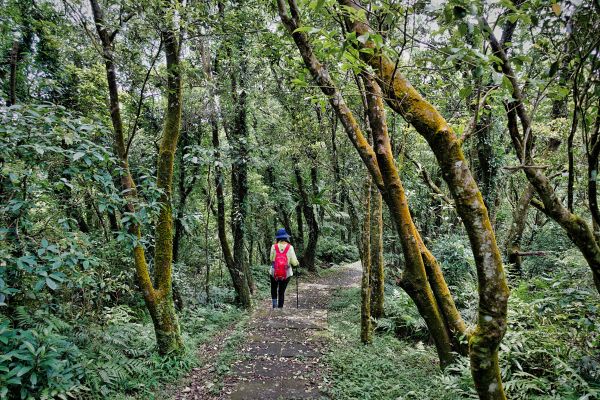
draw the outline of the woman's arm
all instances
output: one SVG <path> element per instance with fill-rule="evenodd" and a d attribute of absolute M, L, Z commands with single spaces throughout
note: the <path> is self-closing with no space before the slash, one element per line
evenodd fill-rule
<path fill-rule="evenodd" d="M 294 250 L 293 246 L 290 245 L 290 249 L 289 249 L 287 254 L 288 256 L 288 260 L 291 266 L 298 266 L 299 264 L 297 257 Z"/>

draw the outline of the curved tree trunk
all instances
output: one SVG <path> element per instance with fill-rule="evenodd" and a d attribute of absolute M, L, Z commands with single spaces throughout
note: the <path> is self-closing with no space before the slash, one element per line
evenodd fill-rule
<path fill-rule="evenodd" d="M 381 176 L 381 184 L 380 189 L 383 198 L 388 206 L 401 240 L 405 261 L 405 270 L 400 284 L 411 297 L 425 320 L 435 343 L 442 366 L 448 365 L 453 359 L 450 332 L 446 325 L 444 317 L 428 280 L 419 242 L 417 238 L 420 237 L 412 220 L 406 196 L 395 163 L 388 135 L 381 90 L 379 86 L 369 77 L 364 78 L 368 117 L 373 137 L 373 144 L 377 163 Z"/>

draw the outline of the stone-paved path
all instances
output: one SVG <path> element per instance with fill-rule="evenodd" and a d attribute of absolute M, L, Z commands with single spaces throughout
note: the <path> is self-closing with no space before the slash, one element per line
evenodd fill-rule
<path fill-rule="evenodd" d="M 321 359 L 327 348 L 327 307 L 332 293 L 336 288 L 356 286 L 360 285 L 361 267 L 359 262 L 338 267 L 327 276 L 304 283 L 300 279 L 299 294 L 299 308 L 296 308 L 296 282 L 294 277 L 286 292 L 286 301 L 284 309 L 271 309 L 270 298 L 261 303 L 244 330 L 244 341 L 238 350 L 241 356 L 237 362 L 230 366 L 230 373 L 224 378 L 223 387 L 218 395 L 210 394 L 206 387 L 206 381 L 211 379 L 211 372 L 215 368 L 208 365 L 195 370 L 191 377 L 189 386 L 175 396 L 177 400 L 207 399 L 258 400 L 301 399 L 319 399 L 324 397 L 321 390 L 324 385 L 322 377 L 324 367 Z"/>

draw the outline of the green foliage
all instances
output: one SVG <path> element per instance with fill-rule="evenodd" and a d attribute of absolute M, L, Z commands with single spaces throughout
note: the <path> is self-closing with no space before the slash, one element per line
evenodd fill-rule
<path fill-rule="evenodd" d="M 475 276 L 475 263 L 471 249 L 468 242 L 464 236 L 454 235 L 443 236 L 438 239 L 433 241 L 430 247 L 431 251 L 436 257 L 442 268 L 446 281 L 450 287 L 460 287 L 465 281 L 472 280 Z"/>
<path fill-rule="evenodd" d="M 377 321 L 377 331 L 381 331 L 395 336 L 404 340 L 425 341 L 429 341 L 429 335 L 426 324 L 419 314 L 417 309 L 414 303 L 406 293 L 398 287 L 386 285 L 385 310 L 385 316 Z"/>
<path fill-rule="evenodd" d="M 542 251 L 547 251 L 546 256 L 534 257 L 526 257 L 523 263 L 523 268 L 525 275 L 533 277 L 542 275 L 547 277 L 566 269 L 572 269 L 576 263 L 583 259 L 572 252 L 571 247 L 571 243 L 563 230 L 554 223 L 551 222 L 537 229 L 529 248 Z M 566 258 L 565 253 L 568 255 Z"/>
<path fill-rule="evenodd" d="M 573 248 L 562 253 L 562 260 L 552 269 L 538 276 L 521 281 L 513 290 L 509 300 L 508 331 L 501 344 L 500 355 L 501 372 L 507 395 L 515 399 L 594 399 L 600 395 L 600 360 L 597 350 L 600 346 L 600 309 L 597 304 L 597 294 L 589 279 L 587 267 L 579 252 Z M 468 358 L 460 357 L 442 373 L 436 367 L 435 349 L 431 346 L 426 326 L 409 297 L 398 288 L 388 285 L 386 289 L 385 305 L 386 317 L 378 320 L 373 346 L 365 346 L 359 343 L 360 316 L 360 289 L 338 290 L 332 299 L 329 323 L 333 330 L 334 344 L 326 359 L 333 369 L 330 377 L 330 392 L 334 398 L 365 398 L 382 399 L 411 398 L 478 399 L 473 387 Z M 477 298 L 476 289 L 472 283 L 470 252 L 454 237 L 439 240 L 433 247 L 442 262 L 442 254 L 447 255 L 445 273 L 454 273 L 453 289 L 461 288 L 462 293 L 452 292 L 456 299 Z M 476 305 L 476 301 L 462 309 L 462 315 L 475 315 Z"/>
<path fill-rule="evenodd" d="M 18 308 L 17 317 L 24 328 L 12 328 L 9 320 L 0 317 L 0 399 L 13 398 L 27 399 L 32 398 L 46 399 L 76 397 L 87 390 L 82 382 L 85 371 L 82 363 L 80 349 L 66 336 L 60 333 L 65 328 L 65 323 L 49 316 L 44 320 L 38 311 L 34 317 L 29 315 L 23 308 Z"/>
<path fill-rule="evenodd" d="M 432 242 L 430 248 L 432 252 L 436 257 L 442 268 L 443 273 L 450 290 L 454 297 L 456 305 L 466 322 L 475 322 L 478 302 L 475 263 L 471 249 L 467 237 L 456 235 L 445 235 L 438 238 Z"/>
<path fill-rule="evenodd" d="M 360 289 L 341 289 L 334 294 L 332 308 L 328 319 L 332 334 L 332 351 L 326 355 L 325 360 L 332 370 L 326 378 L 328 383 L 327 393 L 331 398 L 346 399 L 437 399 L 455 399 L 454 394 L 447 392 L 437 377 L 439 369 L 435 353 L 429 346 L 425 346 L 420 342 L 416 344 L 395 339 L 393 335 L 386 333 L 374 336 L 373 345 L 366 346 L 360 343 L 360 310 Z"/>
<path fill-rule="evenodd" d="M 317 247 L 317 258 L 322 262 L 339 264 L 339 263 L 355 261 L 359 258 L 358 250 L 355 244 L 345 242 L 338 237 L 324 236 L 319 239 Z"/>

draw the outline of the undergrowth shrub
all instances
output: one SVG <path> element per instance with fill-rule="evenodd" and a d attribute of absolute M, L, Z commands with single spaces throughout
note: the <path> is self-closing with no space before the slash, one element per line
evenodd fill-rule
<path fill-rule="evenodd" d="M 332 301 L 332 310 L 329 315 L 329 324 L 332 331 L 332 351 L 326 355 L 325 361 L 330 368 L 325 378 L 326 384 L 326 391 L 330 398 L 341 399 L 379 400 L 384 399 L 455 399 L 452 394 L 447 394 L 439 380 L 433 379 L 439 369 L 435 353 L 427 346 L 397 340 L 392 334 L 386 333 L 374 336 L 373 345 L 365 346 L 360 343 L 360 289 L 340 289 L 334 295 Z"/>
<path fill-rule="evenodd" d="M 401 289 L 397 287 L 388 287 L 386 289 L 385 306 L 385 317 L 381 318 L 377 320 L 377 330 L 394 334 L 399 338 L 408 339 L 418 341 L 429 341 L 429 333 L 426 325 L 413 302 L 407 294 Z"/>
<path fill-rule="evenodd" d="M 161 383 L 174 381 L 198 364 L 196 349 L 200 343 L 210 339 L 214 333 L 239 320 L 242 311 L 228 304 L 223 304 L 216 307 L 186 308 L 180 318 L 186 349 L 182 354 L 162 356 L 156 351 L 153 327 L 147 315 L 142 314 L 126 305 L 104 308 L 101 319 L 94 321 L 86 320 L 66 322 L 40 309 L 32 313 L 23 307 L 18 307 L 15 318 L 20 328 L 13 328 L 10 320 L 6 318 L 0 319 L 0 399 L 52 399 L 57 398 L 102 399 L 122 398 L 126 396 L 153 396 L 154 391 Z"/>
<path fill-rule="evenodd" d="M 12 398 L 29 399 L 48 399 L 73 397 L 87 389 L 82 383 L 84 375 L 84 368 L 81 362 L 81 353 L 77 346 L 65 336 L 60 333 L 56 325 L 51 322 L 44 326 L 31 326 L 24 328 L 12 328 L 9 319 L 0 319 L 0 399 Z M 22 308 L 18 313 L 23 317 L 25 312 Z"/>
<path fill-rule="evenodd" d="M 319 237 L 316 253 L 317 257 L 321 262 L 339 264 L 337 263 L 356 261 L 359 257 L 358 250 L 355 244 L 342 241 L 339 237 L 327 236 Z"/>
<path fill-rule="evenodd" d="M 544 262 L 539 257 L 528 259 L 530 278 L 522 279 L 512 290 L 508 307 L 508 330 L 500 347 L 500 363 L 502 376 L 507 396 L 512 399 L 523 400 L 562 399 L 587 400 L 600 399 L 600 307 L 587 264 L 576 249 L 570 248 L 561 252 L 559 257 L 551 254 L 552 268 L 539 273 L 533 273 Z M 441 373 L 437 367 L 436 349 L 427 342 L 429 337 L 425 324 L 409 297 L 399 288 L 387 283 L 385 294 L 385 318 L 377 319 L 377 329 L 372 346 L 360 345 L 360 289 L 341 290 L 335 293 L 329 320 L 333 330 L 335 343 L 326 360 L 332 367 L 330 395 L 334 398 L 410 399 L 477 399 L 472 380 L 468 358 L 460 357 Z M 471 263 L 469 251 L 451 239 L 436 244 L 437 258 L 442 262 L 455 299 L 475 299 L 462 304 L 461 313 L 469 322 L 469 315 L 476 315 L 477 291 L 469 271 Z M 426 359 L 434 365 L 426 378 L 420 374 L 428 365 Z M 411 360 L 420 360 L 421 364 L 412 368 Z"/>

